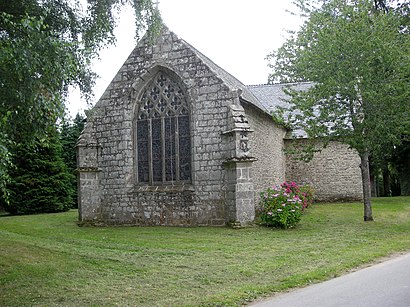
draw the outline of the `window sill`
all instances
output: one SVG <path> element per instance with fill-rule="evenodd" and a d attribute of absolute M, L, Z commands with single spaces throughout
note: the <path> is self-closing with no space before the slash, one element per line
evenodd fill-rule
<path fill-rule="evenodd" d="M 188 183 L 181 183 L 179 184 L 171 185 L 173 184 L 154 185 L 135 185 L 132 191 L 133 192 L 137 193 L 142 192 L 182 192 L 189 191 L 193 192 L 194 188 L 192 184 Z"/>

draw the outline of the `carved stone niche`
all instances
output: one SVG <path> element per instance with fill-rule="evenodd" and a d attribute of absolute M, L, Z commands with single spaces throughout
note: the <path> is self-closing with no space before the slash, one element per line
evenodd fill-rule
<path fill-rule="evenodd" d="M 229 150 L 229 158 L 224 162 L 224 166 L 226 173 L 227 182 L 226 197 L 226 203 L 227 223 L 241 227 L 253 222 L 255 216 L 254 193 L 254 189 L 252 177 L 252 164 L 256 159 L 250 156 L 251 152 L 249 138 L 249 134 L 253 132 L 250 127 L 242 106 L 232 105 L 230 110 L 231 118 L 229 129 L 221 134 L 225 136 L 227 146 Z"/>

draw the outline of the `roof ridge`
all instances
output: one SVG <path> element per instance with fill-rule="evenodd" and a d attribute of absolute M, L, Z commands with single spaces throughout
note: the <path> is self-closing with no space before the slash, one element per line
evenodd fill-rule
<path fill-rule="evenodd" d="M 292 85 L 309 84 L 314 83 L 311 81 L 304 81 L 300 82 L 291 82 L 277 83 L 273 83 L 257 84 L 245 85 L 248 87 L 254 87 L 267 86 L 265 87 L 272 86 L 277 86 Z"/>
<path fill-rule="evenodd" d="M 258 84 L 250 84 L 245 86 L 249 87 L 253 87 L 262 86 L 267 86 L 271 84 L 265 83 L 260 83 Z"/>

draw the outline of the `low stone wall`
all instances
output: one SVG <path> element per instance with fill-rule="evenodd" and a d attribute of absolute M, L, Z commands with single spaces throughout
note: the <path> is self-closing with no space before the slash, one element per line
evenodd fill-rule
<path fill-rule="evenodd" d="M 360 168 L 360 159 L 356 151 L 349 149 L 347 145 L 337 142 L 332 142 L 320 152 L 316 153 L 311 161 L 307 163 L 299 160 L 295 160 L 291 155 L 287 155 L 287 166 L 286 177 L 287 181 L 294 181 L 300 184 L 308 183 L 314 186 L 317 201 L 358 200 L 363 199 L 362 182 Z M 287 148 L 296 144 L 299 146 L 304 144 L 305 140 L 286 140 L 285 144 Z M 316 145 L 320 146 L 319 141 Z"/>

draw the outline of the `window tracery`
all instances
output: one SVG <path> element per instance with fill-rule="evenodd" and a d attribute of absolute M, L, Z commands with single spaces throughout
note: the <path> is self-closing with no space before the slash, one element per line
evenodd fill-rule
<path fill-rule="evenodd" d="M 163 72 L 159 72 L 153 79 L 144 91 L 139 102 L 140 106 L 136 118 L 136 155 L 137 181 L 140 183 L 153 184 L 179 182 L 187 182 L 191 181 L 191 148 L 190 125 L 189 110 L 187 100 L 184 92 L 179 85 Z"/>

